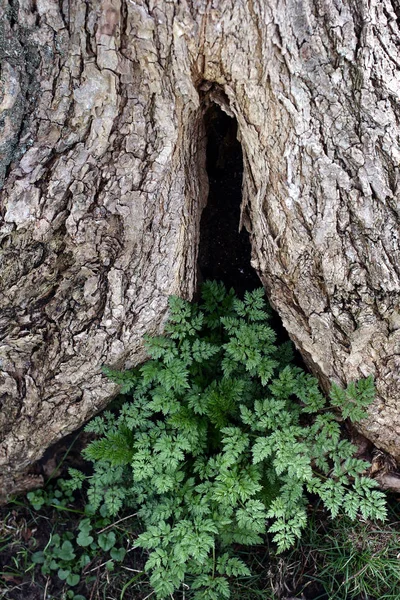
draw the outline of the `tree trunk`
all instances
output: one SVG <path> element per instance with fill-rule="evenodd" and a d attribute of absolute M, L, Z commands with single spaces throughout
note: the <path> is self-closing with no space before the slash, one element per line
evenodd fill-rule
<path fill-rule="evenodd" d="M 129 366 L 143 360 L 142 335 L 162 327 L 168 296 L 173 293 L 191 298 L 196 287 L 196 266 L 201 212 L 207 199 L 203 113 L 211 101 L 236 118 L 244 159 L 242 219 L 251 236 L 254 265 L 297 348 L 327 389 L 330 378 L 342 383 L 373 373 L 379 395 L 360 430 L 380 447 L 400 458 L 400 408 L 398 399 L 400 357 L 399 128 L 399 0 L 153 0 L 0 0 L 0 49 L 2 65 L 0 172 L 4 182 L 1 194 L 1 366 L 2 370 L 0 467 L 4 493 L 34 485 L 25 470 L 53 442 L 81 425 L 116 393 L 116 388 L 101 374 L 100 365 Z"/>

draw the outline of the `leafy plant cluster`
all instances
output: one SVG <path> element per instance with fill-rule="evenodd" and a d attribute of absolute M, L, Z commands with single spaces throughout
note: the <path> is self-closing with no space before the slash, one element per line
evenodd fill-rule
<path fill-rule="evenodd" d="M 27 495 L 27 499 L 36 511 L 40 511 L 44 507 L 50 507 L 62 510 L 67 509 L 68 505 L 74 502 L 74 496 L 73 491 L 64 480 L 60 479 L 57 486 L 50 485 L 47 489 L 39 489 L 31 491 Z M 80 473 L 76 471 L 76 476 L 79 477 Z"/>
<path fill-rule="evenodd" d="M 263 289 L 246 294 L 242 301 L 221 284 L 211 282 L 203 285 L 201 304 L 192 304 L 172 296 L 165 335 L 145 339 L 150 359 L 139 368 L 121 373 L 107 369 L 105 373 L 122 385 L 121 392 L 131 396 L 116 414 L 108 412 L 92 421 L 86 429 L 99 437 L 86 448 L 85 456 L 93 462 L 95 472 L 89 481 L 88 497 L 91 509 L 113 517 L 124 507 L 135 507 L 146 530 L 137 538 L 137 546 L 147 549 L 149 554 L 145 568 L 158 598 L 166 598 L 182 585 L 189 585 L 195 600 L 219 600 L 230 597 L 229 578 L 250 575 L 248 568 L 234 553 L 235 544 L 258 545 L 267 531 L 271 532 L 280 552 L 291 547 L 307 523 L 307 493 L 318 495 L 334 518 L 342 511 L 354 520 L 359 514 L 366 518 L 385 519 L 385 496 L 375 488 L 377 483 L 363 475 L 369 464 L 355 457 L 355 447 L 341 436 L 339 409 L 346 418 L 358 421 L 375 395 L 372 377 L 349 386 L 345 391 L 333 384 L 329 407 L 314 378 L 293 365 L 290 344 L 276 344 L 276 334 L 268 323 L 271 315 L 265 302 Z M 82 487 L 83 476 L 74 472 L 70 489 Z"/>
<path fill-rule="evenodd" d="M 88 503 L 78 523 L 76 531 L 60 531 L 51 535 L 44 549 L 34 552 L 31 557 L 32 563 L 40 566 L 43 575 L 48 576 L 54 574 L 70 588 L 74 588 L 79 584 L 86 569 L 100 556 L 109 555 L 105 561 L 105 568 L 109 571 L 114 570 L 115 562 L 120 562 L 124 560 L 126 552 L 125 548 L 121 545 L 112 526 L 111 520 L 104 510 L 100 510 L 100 515 L 96 513 Z M 68 507 L 74 502 L 73 489 L 76 485 L 76 481 L 83 481 L 84 477 L 78 470 L 70 469 L 73 480 L 59 480 L 57 487 L 51 486 L 47 489 L 34 491 L 27 494 L 27 498 L 36 510 L 40 510 L 46 507 L 51 507 L 61 511 L 81 512 Z M 67 596 L 73 600 L 86 600 L 81 594 L 75 594 L 72 589 L 68 589 Z"/>

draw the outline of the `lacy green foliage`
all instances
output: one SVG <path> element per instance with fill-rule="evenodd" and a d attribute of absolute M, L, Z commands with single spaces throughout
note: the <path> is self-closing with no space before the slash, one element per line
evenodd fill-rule
<path fill-rule="evenodd" d="M 202 291 L 202 303 L 196 306 L 176 297 L 170 299 L 170 312 L 164 335 L 146 339 L 146 346 L 150 359 L 137 369 L 123 373 L 105 370 L 131 397 L 116 415 L 109 412 L 91 422 L 86 429 L 101 437 L 89 445 L 84 454 L 95 463 L 88 494 L 92 507 L 114 515 L 124 507 L 135 506 L 146 528 L 136 543 L 150 552 L 146 567 L 158 598 L 166 598 L 185 581 L 189 583 L 195 599 L 219 600 L 230 596 L 228 578 L 249 575 L 248 567 L 232 553 L 233 544 L 259 544 L 267 530 L 271 532 L 280 552 L 291 547 L 307 523 L 307 491 L 318 495 L 334 518 L 341 509 L 352 518 L 386 518 L 385 499 L 374 481 L 363 476 L 367 463 L 354 457 L 355 447 L 341 436 L 338 414 L 328 408 L 315 379 L 291 364 L 290 344 L 277 345 L 275 333 L 268 323 L 269 315 L 262 289 L 246 294 L 242 302 L 218 283 L 206 283 Z M 351 419 L 359 419 L 374 396 L 373 380 L 369 378 L 344 390 L 333 385 L 330 403 Z M 73 480 L 78 488 L 82 482 L 79 477 Z"/>

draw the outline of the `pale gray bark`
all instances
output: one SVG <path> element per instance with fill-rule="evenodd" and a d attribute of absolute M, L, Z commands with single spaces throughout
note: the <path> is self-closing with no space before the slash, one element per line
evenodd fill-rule
<path fill-rule="evenodd" d="M 342 383 L 373 373 L 379 394 L 368 419 L 359 428 L 380 447 L 400 458 L 399 356 L 400 352 L 399 247 L 399 111 L 400 71 L 398 0 L 185 0 L 172 2 L 165 0 L 22 0 L 8 3 L 1 0 L 3 30 L 1 44 L 3 86 L 0 157 L 3 176 L 1 245 L 2 253 L 1 341 L 2 397 L 0 462 L 5 490 L 32 484 L 21 479 L 25 470 L 51 442 L 75 428 L 107 403 L 116 388 L 100 374 L 101 364 L 129 366 L 143 359 L 141 337 L 161 327 L 168 295 L 174 292 L 190 298 L 195 288 L 199 220 L 207 195 L 202 114 L 206 103 L 213 100 L 236 118 L 244 155 L 243 221 L 251 233 L 254 265 L 293 340 L 326 388 L 330 378 Z"/>

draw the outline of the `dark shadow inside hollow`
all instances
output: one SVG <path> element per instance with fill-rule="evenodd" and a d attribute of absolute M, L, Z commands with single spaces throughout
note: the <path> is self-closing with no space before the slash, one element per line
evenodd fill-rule
<path fill-rule="evenodd" d="M 207 140 L 206 153 L 206 167 L 209 180 L 209 194 L 207 204 L 203 211 L 200 226 L 200 239 L 198 261 L 199 281 L 210 280 L 222 281 L 228 289 L 232 287 L 240 298 L 246 291 L 251 291 L 262 286 L 260 279 L 251 265 L 251 246 L 249 234 L 243 226 L 239 233 L 240 213 L 242 198 L 243 158 L 241 145 L 237 138 L 237 122 L 220 109 L 217 105 L 211 105 L 204 117 Z M 274 310 L 271 322 L 280 343 L 290 339 L 278 314 Z M 295 363 L 299 366 L 306 368 L 300 354 L 295 350 Z"/>
<path fill-rule="evenodd" d="M 250 263 L 251 255 L 251 247 L 248 232 L 243 228 L 239 233 L 240 209 L 242 195 L 243 159 L 241 145 L 237 138 L 237 122 L 213 104 L 207 111 L 204 118 L 207 138 L 206 165 L 209 181 L 209 197 L 201 218 L 198 266 L 202 280 L 218 280 L 223 282 L 228 288 L 232 287 L 241 297 L 246 290 L 254 290 L 262 285 Z"/>

